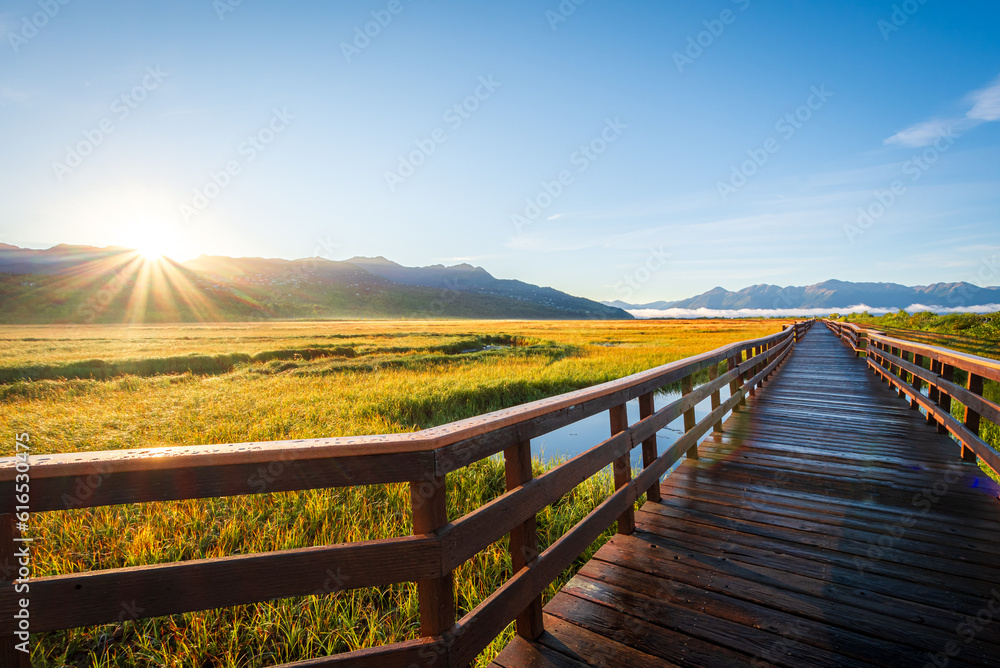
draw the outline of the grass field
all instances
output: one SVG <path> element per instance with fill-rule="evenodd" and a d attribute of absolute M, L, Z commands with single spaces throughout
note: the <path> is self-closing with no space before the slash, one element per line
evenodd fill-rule
<path fill-rule="evenodd" d="M 5 356 L 0 364 L 0 430 L 31 433 L 33 454 L 413 431 L 602 382 L 730 343 L 780 331 L 780 321 L 570 322 L 411 322 L 406 321 L 152 326 L 0 327 Z M 410 534 L 408 487 L 400 484 L 367 487 L 110 507 L 33 515 L 33 576 L 256 552 Z M 304 597 L 150 620 L 128 621 L 136 612 L 124 601 L 121 624 L 34 635 L 32 659 L 36 666 L 264 666 L 417 637 L 416 587 L 410 584 L 317 597 Z M 464 614 L 497 588 L 511 572 L 505 543 L 498 543 L 456 571 L 457 612 Z M 503 492 L 503 463 L 494 457 L 448 476 L 449 516 L 462 516 Z M 539 515 L 539 533 L 544 547 L 560 536 L 610 493 L 610 474 L 603 471 Z M 510 629 L 479 658 L 483 665 L 510 638 Z M 546 593 L 546 600 L 572 573 L 572 569 Z"/>

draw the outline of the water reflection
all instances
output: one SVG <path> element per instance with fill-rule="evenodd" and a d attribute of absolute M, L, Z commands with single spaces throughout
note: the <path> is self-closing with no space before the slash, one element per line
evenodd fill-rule
<path fill-rule="evenodd" d="M 557 458 L 568 458 L 578 455 L 611 437 L 609 412 L 605 411 L 532 440 L 532 455 L 547 460 Z M 661 429 L 657 434 L 658 452 L 661 454 L 683 434 L 683 415 Z M 664 392 L 654 395 L 654 406 L 657 411 L 682 397 L 679 392 Z M 710 396 L 697 404 L 695 409 L 696 421 L 700 421 L 712 411 Z M 629 424 L 633 424 L 639 420 L 639 404 L 637 399 L 627 403 L 627 412 Z M 642 466 L 642 456 L 641 445 L 631 451 L 631 462 L 634 470 L 640 470 Z M 724 401 L 730 397 L 727 385 L 721 389 L 721 400 Z"/>

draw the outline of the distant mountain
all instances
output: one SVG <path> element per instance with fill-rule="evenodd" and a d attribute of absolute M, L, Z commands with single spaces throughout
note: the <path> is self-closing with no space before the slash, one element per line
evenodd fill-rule
<path fill-rule="evenodd" d="M 317 257 L 297 260 L 203 256 L 181 264 L 168 260 L 146 262 L 135 250 L 62 245 L 39 251 L 0 244 L 0 323 L 173 322 L 316 318 L 423 318 L 632 319 L 628 312 L 545 287 L 495 278 L 482 268 L 464 264 L 453 266 L 405 267 L 381 257 L 333 261 Z"/>
<path fill-rule="evenodd" d="M 893 283 L 858 283 L 834 280 L 807 286 L 756 285 L 734 292 L 718 287 L 691 298 L 675 301 L 662 301 L 645 304 L 628 304 L 619 301 L 603 303 L 619 308 L 631 310 L 646 309 L 662 310 L 672 308 L 695 309 L 701 308 L 726 310 L 737 309 L 788 309 L 827 308 L 834 309 L 860 305 L 876 308 L 898 309 L 918 305 L 944 307 L 982 306 L 1000 303 L 1000 287 L 979 287 L 965 282 L 936 284 L 911 287 Z"/>

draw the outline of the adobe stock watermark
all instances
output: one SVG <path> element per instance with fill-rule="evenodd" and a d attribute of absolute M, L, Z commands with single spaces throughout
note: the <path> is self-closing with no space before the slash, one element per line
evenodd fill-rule
<path fill-rule="evenodd" d="M 76 317 L 87 324 L 92 324 L 111 304 L 128 284 L 127 265 L 119 270 L 94 293 L 90 294 L 78 307 L 75 312 Z"/>
<path fill-rule="evenodd" d="M 694 35 L 688 37 L 686 46 L 682 52 L 676 51 L 671 55 L 679 73 L 683 73 L 685 67 L 692 64 L 721 37 L 728 25 L 732 25 L 736 20 L 738 14 L 731 9 L 727 8 L 719 13 L 718 17 L 705 20 L 701 22 L 705 29 Z M 751 0 L 730 0 L 737 6 L 740 11 L 744 11 L 751 5 Z"/>
<path fill-rule="evenodd" d="M 243 0 L 213 0 L 213 7 L 220 21 L 220 22 L 225 20 L 227 14 L 234 12 L 243 2 Z"/>
<path fill-rule="evenodd" d="M 20 28 L 17 32 L 11 30 L 7 34 L 8 40 L 15 54 L 32 39 L 59 13 L 62 7 L 68 4 L 72 0 L 40 0 L 37 4 L 41 11 L 22 17 Z"/>
<path fill-rule="evenodd" d="M 397 187 L 414 174 L 419 167 L 424 164 L 430 156 L 436 152 L 437 148 L 448 140 L 449 134 L 444 128 L 438 127 L 429 133 L 428 137 L 414 140 L 415 148 L 405 155 L 400 155 L 396 171 L 385 171 L 384 177 L 390 192 L 395 192 Z M 482 103 L 489 99 L 502 84 L 494 80 L 492 75 L 478 77 L 478 84 L 471 94 L 447 108 L 442 114 L 442 120 L 452 132 L 457 131 L 480 107 Z"/>
<path fill-rule="evenodd" d="M 649 247 L 646 259 L 634 269 L 623 276 L 613 287 L 623 301 L 629 301 L 645 284 L 649 282 L 656 273 L 665 267 L 670 256 L 662 247 L 654 249 Z"/>
<path fill-rule="evenodd" d="M 892 11 L 888 20 L 882 19 L 878 20 L 876 26 L 882 34 L 884 41 L 888 41 L 893 33 L 899 31 L 919 10 L 928 0 L 904 0 L 903 2 L 892 6 Z"/>
<path fill-rule="evenodd" d="M 873 191 L 873 199 L 865 206 L 858 208 L 858 215 L 854 223 L 845 223 L 842 228 L 849 243 L 854 244 L 856 239 L 871 229 L 900 198 L 908 192 L 909 186 L 901 177 L 892 181 L 887 188 Z M 901 166 L 902 175 L 908 178 L 909 183 L 915 183 L 937 162 L 939 158 L 951 148 L 959 137 L 949 125 L 934 142 L 920 153 L 913 156 Z"/>
<path fill-rule="evenodd" d="M 947 307 L 959 307 L 968 306 L 975 301 L 970 293 L 970 285 L 982 288 L 989 287 L 1000 273 L 1000 260 L 995 252 L 992 256 L 980 258 L 979 265 L 974 276 L 969 277 L 968 280 L 960 282 L 958 288 L 954 291 L 949 293 Z"/>
<path fill-rule="evenodd" d="M 405 10 L 402 0 L 390 0 L 384 9 L 370 11 L 372 20 L 360 25 L 356 25 L 353 32 L 353 39 L 349 42 L 340 42 L 340 49 L 345 59 L 348 64 L 370 46 L 373 40 L 382 34 L 383 30 L 391 24 L 394 18 Z"/>
<path fill-rule="evenodd" d="M 929 654 L 929 660 L 922 668 L 946 668 L 952 659 L 961 654 L 964 645 L 969 645 L 985 627 L 1000 618 L 1000 591 L 994 587 L 990 592 L 991 596 L 974 616 L 969 616 L 956 626 L 955 633 L 961 640 L 961 644 L 956 640 L 950 640 L 940 652 Z"/>
<path fill-rule="evenodd" d="M 956 465 L 951 467 L 931 486 L 922 490 L 911 498 L 911 504 L 919 511 L 906 513 L 881 533 L 877 539 L 868 539 L 864 557 L 855 556 L 853 560 L 856 570 L 863 575 L 865 571 L 885 558 L 887 551 L 893 548 L 897 541 L 903 539 L 907 532 L 916 525 L 919 517 L 926 517 L 936 503 L 950 492 L 953 485 L 961 480 L 961 470 Z"/>
<path fill-rule="evenodd" d="M 729 179 L 725 181 L 717 181 L 716 188 L 723 202 L 727 202 L 730 196 L 746 185 L 750 179 L 769 161 L 771 156 L 779 152 L 782 145 L 777 137 L 768 137 L 759 148 L 747 149 L 748 158 L 738 165 L 732 165 Z M 789 141 L 827 102 L 835 94 L 826 88 L 825 84 L 810 87 L 810 93 L 802 105 L 778 119 L 774 125 L 774 130 L 778 133 L 783 141 Z"/>
<path fill-rule="evenodd" d="M 29 642 L 30 636 L 30 600 L 27 596 L 30 592 L 31 564 L 30 543 L 35 539 L 22 535 L 28 532 L 30 520 L 30 460 L 31 438 L 29 433 L 23 432 L 15 435 L 15 481 L 14 491 L 16 530 L 13 538 L 14 546 L 13 556 L 17 561 L 17 578 L 13 580 L 14 592 L 26 596 L 11 604 L 17 610 L 13 615 L 15 629 L 13 633 L 21 642 L 14 645 L 18 651 L 30 654 Z"/>
<path fill-rule="evenodd" d="M 239 144 L 237 151 L 240 158 L 228 160 L 219 171 L 209 172 L 209 178 L 201 187 L 195 188 L 190 203 L 179 203 L 179 211 L 185 223 L 189 222 L 191 218 L 199 215 L 226 189 L 231 185 L 234 177 L 240 174 L 245 166 L 251 163 L 282 133 L 286 130 L 295 116 L 288 112 L 287 108 L 273 108 L 272 116 L 266 124 Z"/>
<path fill-rule="evenodd" d="M 571 169 L 563 169 L 558 172 L 552 181 L 542 181 L 540 190 L 532 197 L 525 198 L 525 205 L 521 212 L 513 212 L 510 218 L 518 235 L 525 227 L 531 224 L 560 197 L 568 186 L 574 183 L 575 177 Z M 607 151 L 610 145 L 618 141 L 628 127 L 617 115 L 614 119 L 606 118 L 604 126 L 598 135 L 572 152 L 569 157 L 569 164 L 576 168 L 577 173 L 582 174 Z"/>
<path fill-rule="evenodd" d="M 72 145 L 65 145 L 66 154 L 62 162 L 56 161 L 52 163 L 53 172 L 60 183 L 69 174 L 81 166 L 86 158 L 94 152 L 117 128 L 116 122 L 124 122 L 141 103 L 146 100 L 150 93 L 158 88 L 169 74 L 161 71 L 160 66 L 146 68 L 141 82 L 128 91 L 115 98 L 109 105 L 111 114 L 97 122 L 96 127 L 82 131 L 83 138 Z"/>
<path fill-rule="evenodd" d="M 584 4 L 587 0 L 562 0 L 558 5 L 555 10 L 550 9 L 545 11 L 544 15 L 553 32 L 557 30 L 560 24 L 566 22 L 576 11 L 578 7 Z"/>

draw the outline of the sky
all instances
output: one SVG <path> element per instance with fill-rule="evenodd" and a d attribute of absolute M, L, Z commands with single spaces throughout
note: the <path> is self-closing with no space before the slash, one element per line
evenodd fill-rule
<path fill-rule="evenodd" d="M 595 299 L 637 303 L 685 298 L 719 285 L 734 291 L 752 284 L 806 285 L 829 279 L 925 284 L 956 281 L 1000 285 L 1000 5 L 993 0 L 947 3 L 940 0 L 620 2 L 585 0 L 266 2 L 262 0 L 181 0 L 161 1 L 7 0 L 0 7 L 0 158 L 0 242 L 39 249 L 61 243 L 139 247 L 183 260 L 206 254 L 288 258 L 382 256 L 408 266 L 469 262 L 501 278 L 515 278 Z"/>

